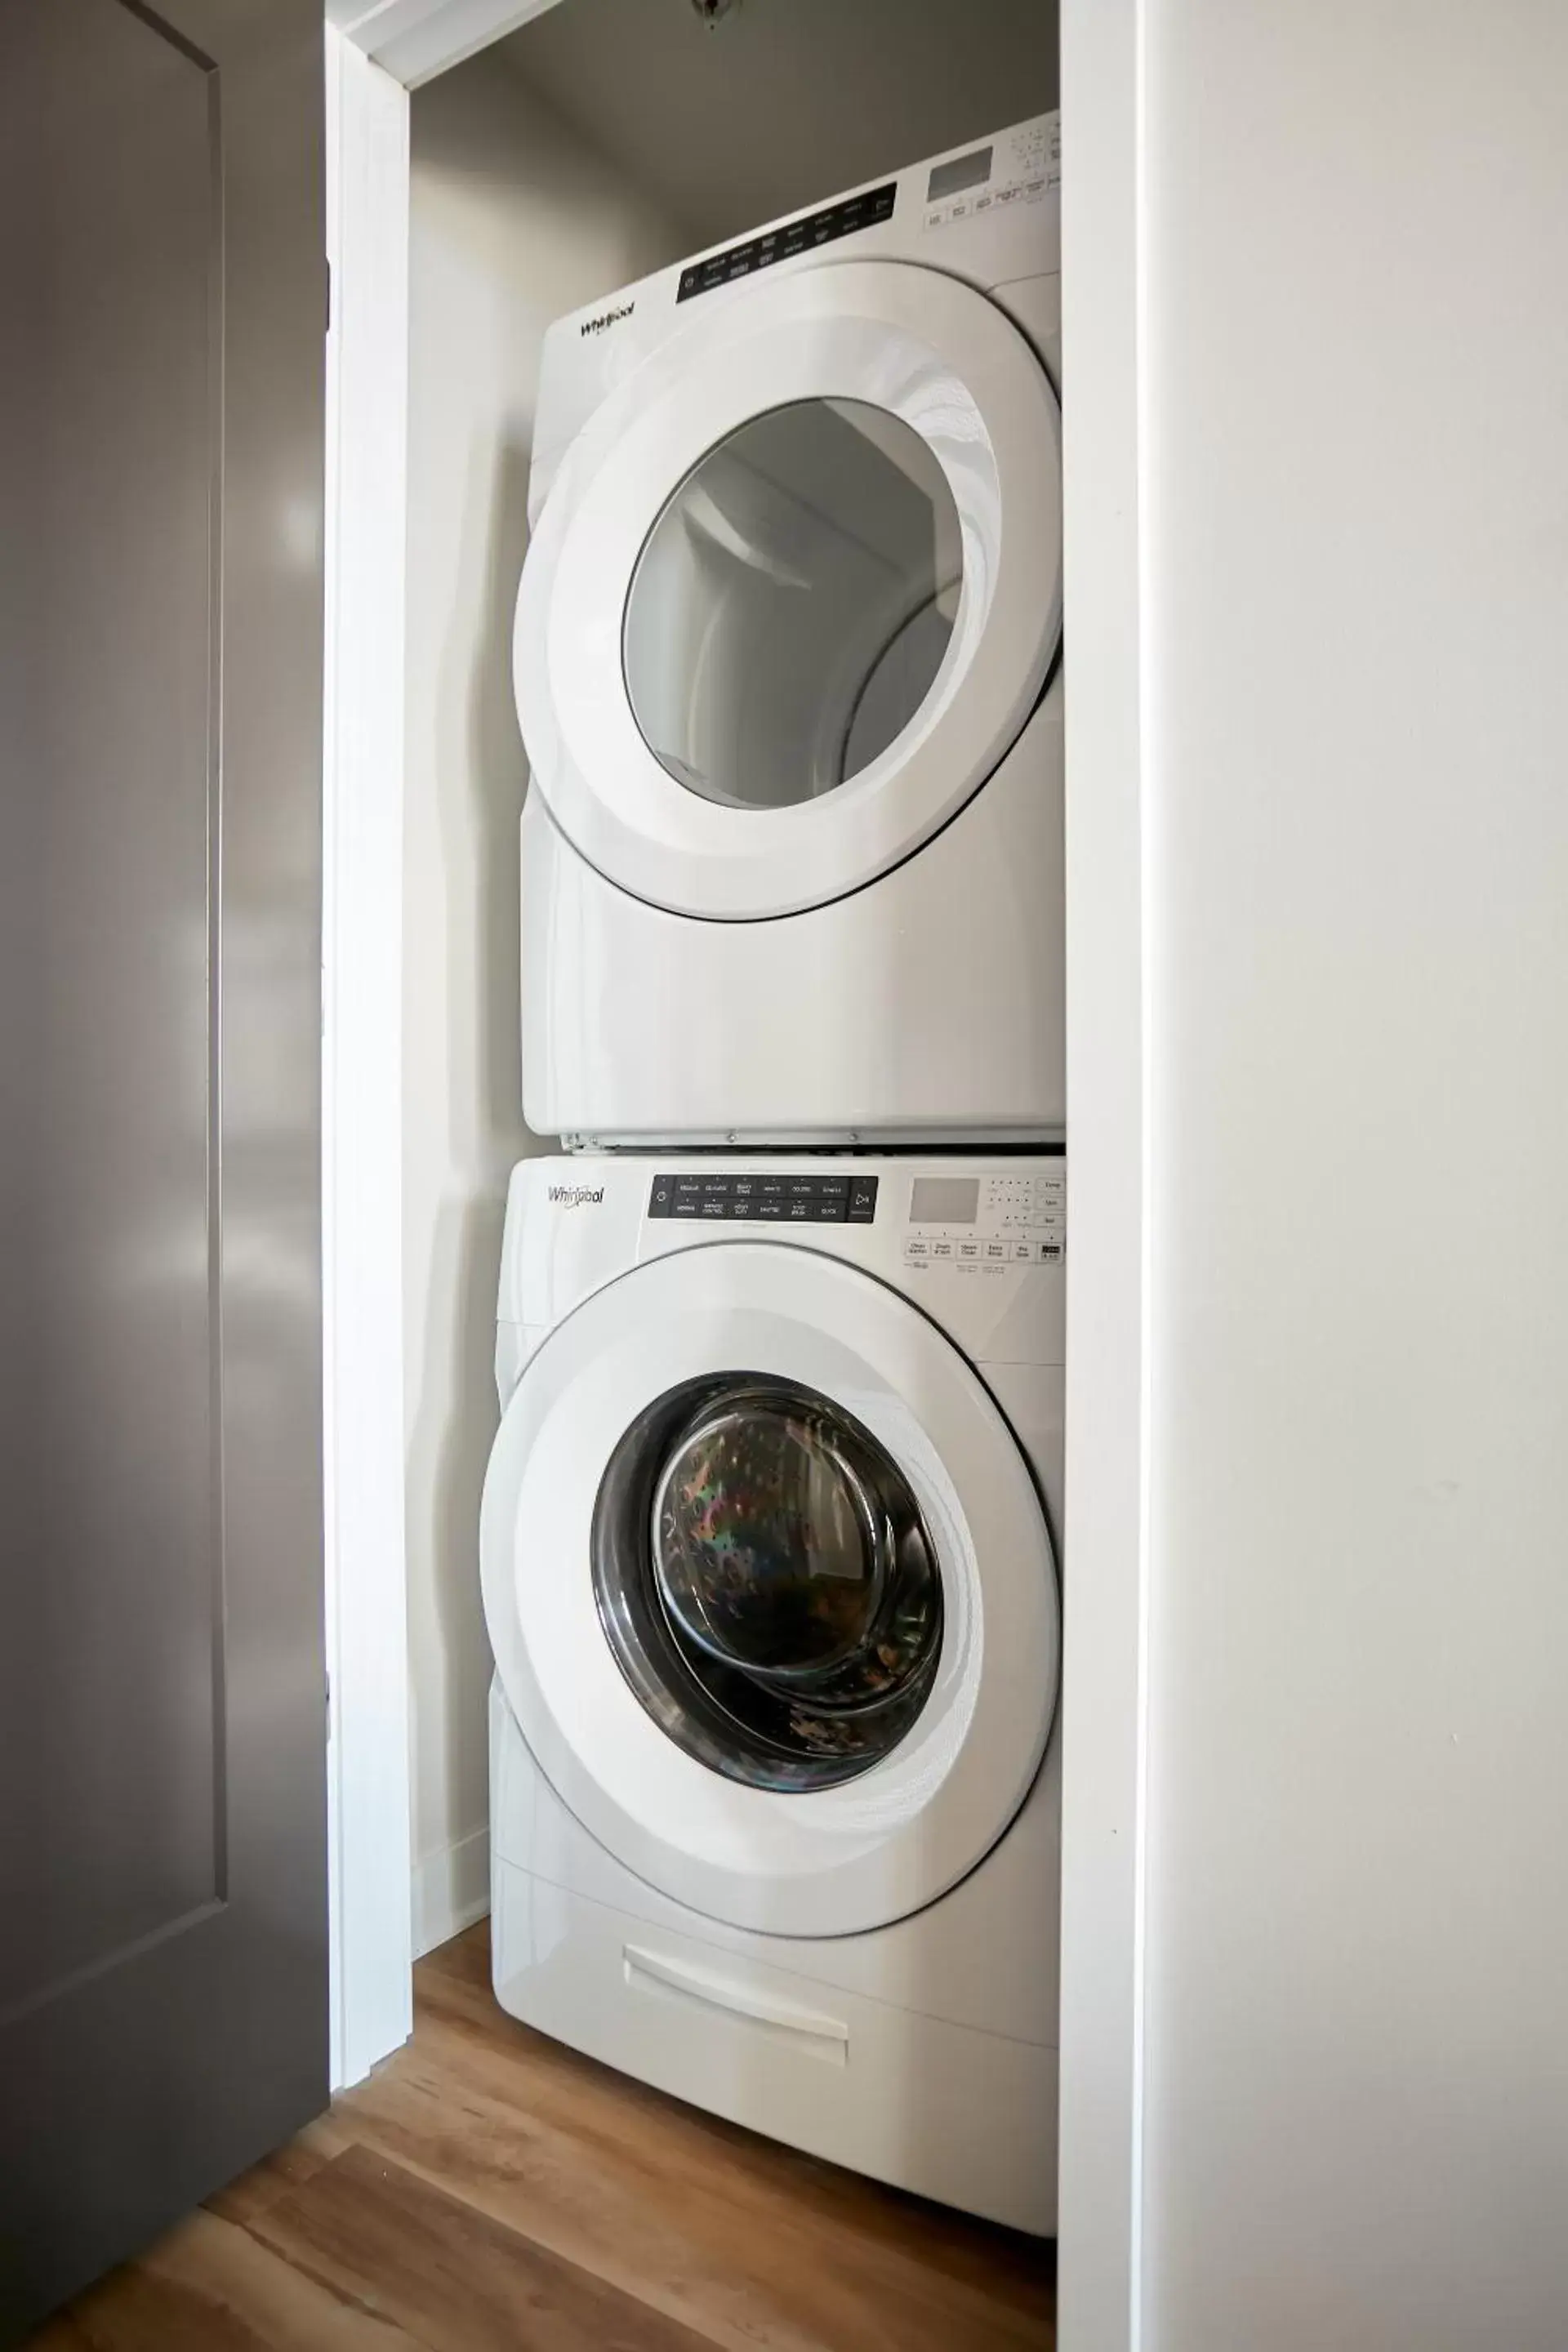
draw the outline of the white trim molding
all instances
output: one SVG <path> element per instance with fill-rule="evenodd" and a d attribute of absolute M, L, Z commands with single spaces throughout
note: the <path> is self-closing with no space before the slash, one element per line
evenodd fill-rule
<path fill-rule="evenodd" d="M 327 361 L 323 971 L 323 1166 L 327 1649 L 331 1686 L 329 1781 L 333 2087 L 353 2084 L 407 2037 L 412 2026 L 408 1659 L 405 1602 L 401 1193 L 404 622 L 409 182 L 407 92 L 329 26 L 326 30 L 328 247 L 333 289 Z"/>
<path fill-rule="evenodd" d="M 328 21 L 393 79 L 412 90 L 492 44 L 556 4 L 556 0 L 325 0 Z"/>
<path fill-rule="evenodd" d="M 1065 577 L 1071 652 L 1066 709 L 1067 1073 L 1074 1223 L 1069 1265 L 1067 1413 L 1063 1902 L 1058 2329 L 1062 2352 L 1136 2352 L 1140 2345 L 1148 1479 L 1148 1170 L 1145 664 L 1142 646 L 1142 67 L 1143 0 L 1063 0 L 1062 16 Z"/>
<path fill-rule="evenodd" d="M 421 1858 L 414 1869 L 414 1955 L 417 1959 L 485 1916 L 490 1907 L 489 1835 L 487 1828 L 480 1828 Z"/>

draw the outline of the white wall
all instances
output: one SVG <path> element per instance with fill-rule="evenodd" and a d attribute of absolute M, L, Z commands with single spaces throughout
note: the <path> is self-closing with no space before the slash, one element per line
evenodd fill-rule
<path fill-rule="evenodd" d="M 1568 12 L 1554 1 L 1147 0 L 1144 9 L 1144 625 L 1152 1234 L 1143 2341 L 1147 2352 L 1560 2351 L 1568 2339 Z"/>
<path fill-rule="evenodd" d="M 688 240 L 549 112 L 498 59 L 482 58 L 418 91 L 412 103 L 411 327 L 405 951 L 404 1176 L 409 1625 L 412 1682 L 416 1948 L 426 1949 L 485 1907 L 488 1889 L 485 1694 L 490 1667 L 479 1601 L 478 1505 L 496 1416 L 492 1370 L 495 1290 L 507 1171 L 531 1145 L 520 1118 L 517 827 L 526 773 L 509 685 L 511 611 L 522 557 L 532 404 L 542 334 L 551 320 L 683 253 Z"/>

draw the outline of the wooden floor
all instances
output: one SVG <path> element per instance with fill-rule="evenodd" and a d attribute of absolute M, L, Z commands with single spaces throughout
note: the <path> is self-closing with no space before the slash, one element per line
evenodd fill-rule
<path fill-rule="evenodd" d="M 149 2252 L 84 2295 L 35 2340 L 34 2352 L 1039 2352 L 1054 2344 L 1054 2271 L 1049 2249 L 880 2188 L 713 2120 L 562 2048 L 502 2015 L 489 1992 L 487 1930 L 481 1926 L 419 1964 L 414 2040 L 290 2146 L 219 2194 Z"/>

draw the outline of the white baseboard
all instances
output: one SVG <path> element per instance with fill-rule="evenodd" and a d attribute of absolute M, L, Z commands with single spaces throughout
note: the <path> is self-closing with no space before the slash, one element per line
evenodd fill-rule
<path fill-rule="evenodd" d="M 422 1858 L 415 1866 L 413 1891 L 413 1940 L 416 1958 L 447 1942 L 489 1913 L 489 1852 L 488 1829 L 480 1829 Z"/>

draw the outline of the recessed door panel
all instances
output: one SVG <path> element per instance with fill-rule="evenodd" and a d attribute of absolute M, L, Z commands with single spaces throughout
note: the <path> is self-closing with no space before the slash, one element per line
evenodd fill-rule
<path fill-rule="evenodd" d="M 179 44 L 120 6 L 67 0 L 83 46 L 69 71 L 48 77 L 49 131 L 91 148 L 91 173 L 49 174 L 26 228 L 32 370 L 16 385 L 31 462 L 6 469 L 26 509 L 5 565 L 27 600 L 27 717 L 3 800 L 5 920 L 7 1230 L 28 1243 L 5 1254 L 8 1402 L 4 1507 L 13 1543 L 0 1667 L 0 1722 L 29 1726 L 30 1770 L 0 1776 L 0 1844 L 6 1895 L 30 1930 L 0 1942 L 0 2015 L 45 1999 L 61 1980 L 223 1895 L 220 1509 L 211 1201 L 214 920 L 208 874 L 218 805 L 212 715 L 218 695 L 214 522 L 220 487 L 219 145 L 208 71 Z M 127 595 L 130 549 L 146 573 L 143 593 Z"/>
<path fill-rule="evenodd" d="M 311 0 L 18 0 L 0 13 L 0 233 L 8 326 L 0 388 L 0 732 L 6 748 L 0 821 L 0 2342 L 18 2340 L 48 2306 L 159 2231 L 326 2103 L 327 2038 L 319 1313 L 321 24 Z"/>

